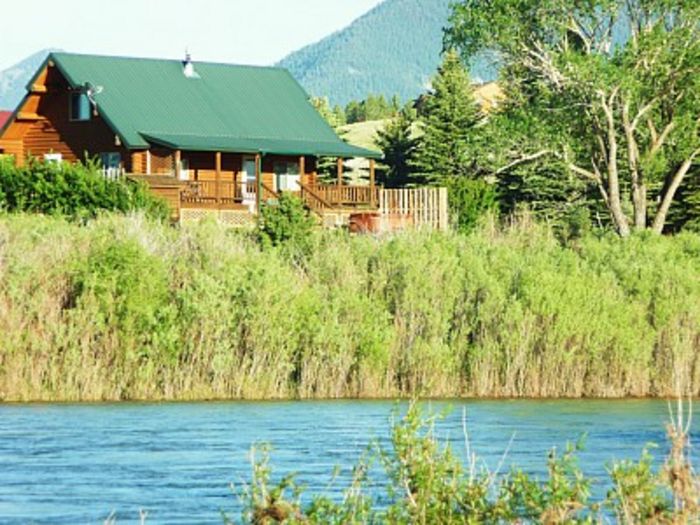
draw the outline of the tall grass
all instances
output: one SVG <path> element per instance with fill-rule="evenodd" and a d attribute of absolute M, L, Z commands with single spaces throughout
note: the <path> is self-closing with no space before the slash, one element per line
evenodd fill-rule
<path fill-rule="evenodd" d="M 105 216 L 82 226 L 59 218 L 15 215 L 0 217 L 0 400 L 73 400 L 361 397 L 436 396 L 670 396 L 679 392 L 697 395 L 700 384 L 697 356 L 700 349 L 700 236 L 686 233 L 675 237 L 587 238 L 563 247 L 544 226 L 519 222 L 503 229 L 487 224 L 468 235 L 413 232 L 383 239 L 318 232 L 301 253 L 288 246 L 261 248 L 254 238 L 209 224 L 177 229 L 138 216 Z"/>

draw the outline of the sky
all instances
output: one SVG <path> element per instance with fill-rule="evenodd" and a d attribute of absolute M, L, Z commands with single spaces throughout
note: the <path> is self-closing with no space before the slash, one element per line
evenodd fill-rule
<path fill-rule="evenodd" d="M 270 65 L 292 52 L 350 24 L 353 20 L 379 4 L 382 0 L 30 0 L 0 0 L 0 70 L 4 70 L 36 52 L 50 47 L 73 52 L 181 59 L 188 48 L 194 60 L 263 65 Z"/>

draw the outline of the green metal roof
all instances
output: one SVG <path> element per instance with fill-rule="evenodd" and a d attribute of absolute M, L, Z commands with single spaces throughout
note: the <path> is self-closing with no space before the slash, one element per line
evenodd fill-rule
<path fill-rule="evenodd" d="M 121 138 L 126 147 L 133 149 L 147 148 L 153 143 L 184 150 L 244 152 L 375 158 L 380 156 L 377 152 L 349 145 L 342 141 L 309 102 L 307 94 L 286 69 L 193 62 L 198 78 L 189 78 L 184 75 L 182 61 L 98 56 L 61 53 L 52 53 L 50 57 L 74 89 L 89 84 L 97 88 L 94 96 L 99 112 Z"/>

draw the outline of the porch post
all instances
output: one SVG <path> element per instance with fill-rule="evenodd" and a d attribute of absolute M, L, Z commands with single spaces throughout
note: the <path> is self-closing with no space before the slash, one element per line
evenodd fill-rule
<path fill-rule="evenodd" d="M 339 187 L 342 186 L 343 180 L 343 159 L 339 157 L 337 160 L 337 184 Z"/>
<path fill-rule="evenodd" d="M 338 157 L 337 162 L 337 202 L 338 205 L 342 204 L 341 192 L 341 188 L 343 184 L 343 159 L 340 157 Z"/>
<path fill-rule="evenodd" d="M 369 172 L 370 194 L 370 204 L 373 208 L 375 204 L 375 159 L 369 159 Z"/>
<path fill-rule="evenodd" d="M 259 215 L 261 209 L 262 195 L 262 181 L 261 156 L 258 152 L 255 157 L 255 167 L 256 189 L 256 210 Z"/>
<path fill-rule="evenodd" d="M 181 174 L 181 150 L 177 149 L 179 150 L 175 150 L 174 154 L 175 168 L 175 173 L 176 179 L 180 180 Z"/>
<path fill-rule="evenodd" d="M 217 151 L 215 155 L 216 182 L 216 195 L 217 203 L 220 204 L 221 202 L 221 192 L 220 188 L 221 170 L 221 152 Z"/>
<path fill-rule="evenodd" d="M 306 181 L 304 180 L 305 174 L 305 158 L 303 155 L 299 157 L 299 164 L 300 180 L 302 184 L 306 184 Z"/>

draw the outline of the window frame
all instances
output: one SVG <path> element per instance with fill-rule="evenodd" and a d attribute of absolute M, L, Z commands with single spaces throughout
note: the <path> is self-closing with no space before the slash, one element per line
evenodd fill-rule
<path fill-rule="evenodd" d="M 88 122 L 92 120 L 92 112 L 91 103 L 88 96 L 85 92 L 79 91 L 71 91 L 69 94 L 69 122 Z M 74 118 L 75 100 L 81 101 L 83 97 L 87 102 L 87 118 Z"/>

